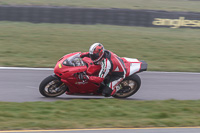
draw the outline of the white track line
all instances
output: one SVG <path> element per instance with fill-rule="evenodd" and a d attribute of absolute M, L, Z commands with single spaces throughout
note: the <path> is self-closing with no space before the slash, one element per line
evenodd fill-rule
<path fill-rule="evenodd" d="M 59 129 L 55 130 L 57 129 L 51 130 L 16 130 L 0 131 L 0 133 L 15 133 L 30 132 L 62 132 L 77 131 L 81 132 L 84 131 L 107 131 L 111 130 L 109 131 L 116 130 L 131 130 L 129 129 L 134 130 L 142 130 L 146 129 L 144 130 L 151 129 L 199 129 L 200 127 L 150 127 L 148 128 L 105 128 L 89 129 Z"/>
<path fill-rule="evenodd" d="M 55 69 L 53 68 L 36 68 L 22 67 L 0 67 L 0 70 L 39 70 L 48 71 L 52 71 Z M 145 73 L 149 73 L 162 74 L 160 73 L 167 74 L 195 74 L 200 75 L 200 73 L 190 72 L 168 72 L 154 71 L 145 71 Z"/>
<path fill-rule="evenodd" d="M 162 74 L 191 74 L 200 75 L 200 73 L 194 72 L 168 72 L 154 71 L 145 71 L 145 73 L 149 73 Z"/>
<path fill-rule="evenodd" d="M 45 70 L 49 71 L 50 70 L 55 70 L 52 68 L 36 68 L 22 67 L 0 67 L 0 70 Z"/>

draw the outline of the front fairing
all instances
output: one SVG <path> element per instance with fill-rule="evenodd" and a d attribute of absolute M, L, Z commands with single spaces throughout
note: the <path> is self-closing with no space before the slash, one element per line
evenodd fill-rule
<path fill-rule="evenodd" d="M 70 91 L 66 93 L 70 95 L 75 94 L 97 94 L 97 91 L 99 87 L 99 84 L 96 84 L 88 80 L 89 81 L 83 81 L 79 79 L 79 73 L 84 72 L 85 72 L 89 75 L 98 71 L 100 66 L 96 68 L 94 64 L 91 64 L 92 62 L 90 58 L 87 59 L 87 63 L 85 62 L 86 60 L 84 60 L 84 65 L 79 66 L 75 66 L 71 65 L 70 67 L 70 63 L 65 63 L 69 61 L 66 59 L 72 59 L 73 56 L 79 55 L 82 53 L 80 52 L 75 52 L 77 53 L 72 53 L 64 56 L 58 61 L 54 69 L 54 73 L 60 78 L 63 83 L 65 83 L 69 90 Z M 65 64 L 69 64 L 68 66 Z M 89 67 L 89 72 L 88 70 Z M 88 72 L 90 73 L 87 73 Z"/>
<path fill-rule="evenodd" d="M 70 65 L 72 66 L 68 65 L 69 66 L 65 65 L 64 66 L 64 62 L 68 59 L 74 56 L 79 55 L 80 55 L 81 52 L 75 52 L 77 53 L 72 53 L 64 56 L 58 61 L 54 68 L 54 73 L 58 76 L 62 78 L 67 78 L 73 75 L 73 74 L 83 72 L 87 70 L 87 67 L 85 66 L 74 66 Z"/>

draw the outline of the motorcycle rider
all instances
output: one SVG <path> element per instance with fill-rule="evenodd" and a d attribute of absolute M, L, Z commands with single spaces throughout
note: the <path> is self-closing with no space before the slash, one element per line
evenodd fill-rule
<path fill-rule="evenodd" d="M 106 97 L 113 95 L 119 88 L 117 85 L 124 79 L 126 74 L 126 69 L 123 60 L 120 58 L 115 54 L 110 51 L 104 49 L 104 46 L 100 43 L 95 43 L 89 48 L 89 52 L 85 52 L 80 55 L 81 58 L 88 57 L 90 57 L 94 64 L 99 64 L 101 65 L 101 69 L 98 76 L 90 76 L 86 75 L 82 78 L 85 78 L 95 83 L 99 83 L 97 84 L 103 83 L 104 80 L 105 85 L 103 85 L 103 87 L 102 94 Z"/>

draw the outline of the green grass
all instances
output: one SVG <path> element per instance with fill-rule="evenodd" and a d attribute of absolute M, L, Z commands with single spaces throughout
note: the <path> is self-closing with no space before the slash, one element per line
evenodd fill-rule
<path fill-rule="evenodd" d="M 136 9 L 143 9 L 158 10 L 177 11 L 191 11 L 200 12 L 200 7 L 199 9 L 200 3 L 199 1 L 185 0 L 0 0 L 0 5 L 37 5 L 56 6 L 68 6 L 83 7 L 102 8 L 117 8 Z"/>
<path fill-rule="evenodd" d="M 129 128 L 136 127 L 155 127 L 194 126 L 200 126 L 200 119 L 199 112 L 200 114 L 199 100 L 195 101 L 178 101 L 174 100 L 160 101 L 136 101 L 128 100 L 106 99 L 101 99 L 99 100 L 73 100 L 67 101 L 45 102 L 36 102 L 16 103 L 0 102 L 0 130 L 33 129 L 57 129 L 80 128 L 101 128 L 116 127 L 122 128 L 129 127 Z"/>
<path fill-rule="evenodd" d="M 59 58 L 68 53 L 78 51 L 87 51 L 92 43 L 97 42 L 104 44 L 105 48 L 112 51 L 122 57 L 138 58 L 140 60 L 145 60 L 149 65 L 147 70 L 166 71 L 183 71 L 200 72 L 200 51 L 199 53 L 200 45 L 200 29 L 180 29 L 158 28 L 135 27 L 103 25 L 82 25 L 60 24 L 35 24 L 27 23 L 5 22 L 0 22 L 0 66 L 13 66 L 36 67 L 53 67 Z"/>

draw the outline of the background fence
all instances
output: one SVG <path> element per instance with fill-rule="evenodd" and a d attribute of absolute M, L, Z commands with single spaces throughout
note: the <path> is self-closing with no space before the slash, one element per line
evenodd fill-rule
<path fill-rule="evenodd" d="M 118 25 L 133 26 L 156 27 L 163 27 L 178 28 L 187 27 L 196 28 L 200 28 L 200 13 L 188 12 L 170 12 L 164 11 L 142 10 L 119 9 L 107 9 L 85 8 L 60 7 L 37 6 L 0 6 L 0 21 L 22 21 L 36 23 L 59 23 L 82 24 L 101 24 Z"/>

